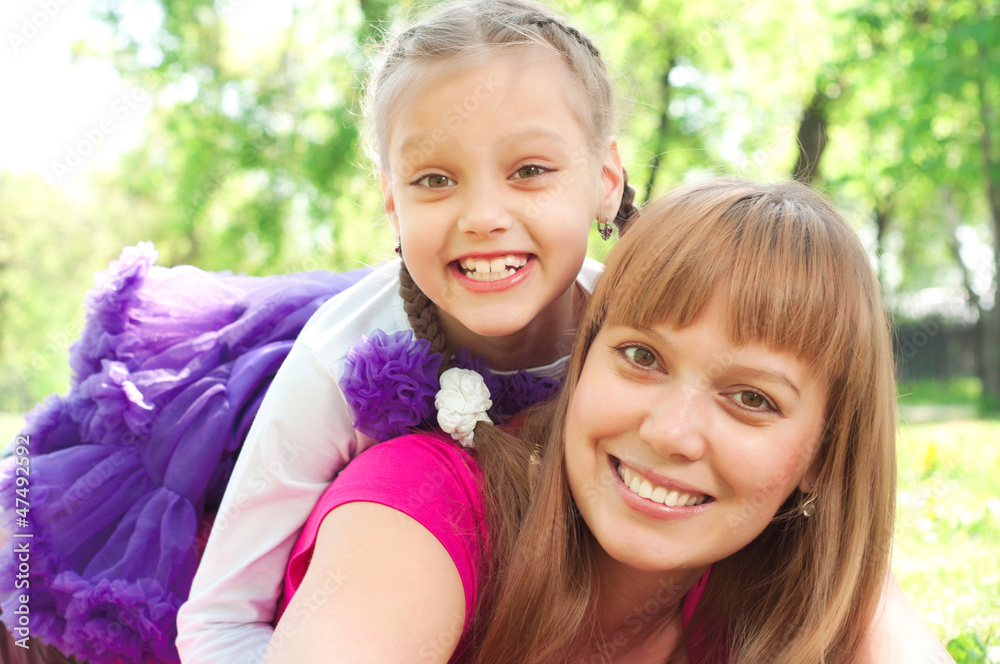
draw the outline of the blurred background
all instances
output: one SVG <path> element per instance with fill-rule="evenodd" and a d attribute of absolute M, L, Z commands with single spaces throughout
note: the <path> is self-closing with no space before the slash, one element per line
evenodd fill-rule
<path fill-rule="evenodd" d="M 900 498 L 894 569 L 909 597 L 959 662 L 1000 662 L 1000 308 L 996 304 L 1000 233 L 1000 3 L 996 0 L 697 0 L 566 1 L 549 3 L 595 39 L 615 72 L 621 102 L 618 140 L 640 202 L 704 173 L 731 173 L 766 180 L 792 177 L 812 183 L 834 197 L 866 243 L 897 326 L 897 364 L 900 381 Z M 123 247 L 151 239 L 159 251 L 159 263 L 260 275 L 319 268 L 339 271 L 387 259 L 393 245 L 372 165 L 362 149 L 362 99 L 369 59 L 381 35 L 403 25 L 416 3 L 379 0 L 5 0 L 0 18 L 0 332 L 0 442 L 14 437 L 26 412 L 49 393 L 69 390 L 66 350 L 81 330 L 85 292 Z M 598 259 L 607 247 L 593 242 Z"/>

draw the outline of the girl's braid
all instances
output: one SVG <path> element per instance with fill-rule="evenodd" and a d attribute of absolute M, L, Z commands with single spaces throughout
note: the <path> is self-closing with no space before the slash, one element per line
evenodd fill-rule
<path fill-rule="evenodd" d="M 613 222 L 618 229 L 620 237 L 624 233 L 629 222 L 638 212 L 638 210 L 634 203 L 636 194 L 635 188 L 629 185 L 627 173 L 623 167 L 622 171 L 624 187 L 621 201 L 619 209 Z"/>
<path fill-rule="evenodd" d="M 405 263 L 401 261 L 399 276 L 399 293 L 402 300 L 404 310 L 416 338 L 428 340 L 431 344 L 431 351 L 441 353 L 443 360 L 439 374 L 451 367 L 451 361 L 455 351 L 449 346 L 443 330 L 439 324 L 436 306 L 413 280 Z"/>

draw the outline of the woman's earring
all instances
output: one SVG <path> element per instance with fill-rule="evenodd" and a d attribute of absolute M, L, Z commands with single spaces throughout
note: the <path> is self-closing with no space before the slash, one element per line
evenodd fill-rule
<path fill-rule="evenodd" d="M 816 512 L 816 491 L 810 491 L 808 498 L 802 503 L 799 509 L 803 517 L 808 519 L 810 517 Z"/>
<path fill-rule="evenodd" d="M 401 256 L 401 243 L 398 239 L 394 249 L 395 253 L 397 256 Z"/>
<path fill-rule="evenodd" d="M 606 241 L 610 238 L 613 232 L 613 225 L 611 224 L 607 215 L 605 215 L 603 223 L 598 219 L 597 225 L 597 229 L 602 239 Z"/>

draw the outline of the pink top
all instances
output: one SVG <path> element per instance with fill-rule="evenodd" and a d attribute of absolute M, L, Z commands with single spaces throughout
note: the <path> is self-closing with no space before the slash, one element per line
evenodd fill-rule
<path fill-rule="evenodd" d="M 471 454 L 454 442 L 434 435 L 421 433 L 408 435 L 376 445 L 362 453 L 345 468 L 323 494 L 307 521 L 294 547 L 286 572 L 283 597 L 279 606 L 279 618 L 300 585 L 308 567 L 322 521 L 329 512 L 340 505 L 358 501 L 382 504 L 406 514 L 420 523 L 438 539 L 452 557 L 462 580 L 466 599 L 465 635 L 474 616 L 482 564 L 480 544 L 486 542 L 483 498 L 481 489 L 482 475 Z M 685 596 L 682 605 L 683 626 L 687 628 L 710 575 L 706 573 Z"/>
<path fill-rule="evenodd" d="M 475 611 L 481 561 L 480 542 L 485 546 L 484 514 L 481 487 L 481 474 L 469 452 L 452 441 L 428 434 L 411 434 L 379 444 L 365 451 L 345 467 L 323 494 L 308 519 L 293 549 L 285 577 L 284 594 L 279 607 L 279 617 L 301 583 L 309 564 L 320 526 L 326 515 L 339 505 L 360 501 L 381 504 L 406 514 L 428 529 L 441 543 L 451 556 L 459 572 L 464 588 L 466 604 L 465 625 L 470 624 Z"/>

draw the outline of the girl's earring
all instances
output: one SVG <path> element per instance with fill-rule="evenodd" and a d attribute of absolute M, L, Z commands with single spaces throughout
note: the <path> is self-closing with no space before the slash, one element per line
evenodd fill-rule
<path fill-rule="evenodd" d="M 602 239 L 606 241 L 611 237 L 614 228 L 612 224 L 610 223 L 608 215 L 605 215 L 603 222 L 598 219 L 597 225 L 597 229 Z"/>
<path fill-rule="evenodd" d="M 401 243 L 398 239 L 397 242 L 395 246 L 394 251 L 397 256 L 401 256 Z"/>

